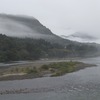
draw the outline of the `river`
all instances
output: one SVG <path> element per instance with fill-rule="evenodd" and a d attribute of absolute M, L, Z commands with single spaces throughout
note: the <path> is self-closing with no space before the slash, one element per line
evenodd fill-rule
<path fill-rule="evenodd" d="M 89 58 L 78 60 L 83 62 L 93 64 L 97 64 L 97 67 L 91 67 L 75 72 L 59 77 L 47 77 L 32 79 L 20 80 L 8 81 L 4 81 L 0 82 L 0 91 L 2 91 L 8 89 L 8 90 L 15 89 L 22 89 L 26 88 L 35 90 L 31 93 L 21 94 L 12 94 L 0 95 L 0 100 L 100 100 L 100 57 L 96 57 L 98 58 Z"/>

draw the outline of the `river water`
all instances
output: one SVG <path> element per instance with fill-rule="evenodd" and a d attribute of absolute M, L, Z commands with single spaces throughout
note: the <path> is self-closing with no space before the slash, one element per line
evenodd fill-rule
<path fill-rule="evenodd" d="M 0 91 L 2 91 L 6 89 L 10 90 L 13 89 L 22 89 L 26 88 L 30 89 L 34 89 L 35 90 L 31 93 L 21 94 L 12 94 L 0 95 L 0 100 L 100 100 L 100 57 L 96 57 L 98 58 L 89 58 L 78 60 L 83 62 L 93 64 L 97 64 L 97 67 L 92 67 L 88 68 L 75 72 L 59 77 L 47 77 L 32 79 L 20 80 L 8 81 L 4 81 L 0 82 Z"/>

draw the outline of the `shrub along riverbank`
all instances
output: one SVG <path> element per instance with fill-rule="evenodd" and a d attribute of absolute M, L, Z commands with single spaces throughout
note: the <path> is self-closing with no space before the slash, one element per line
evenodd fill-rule
<path fill-rule="evenodd" d="M 85 69 L 83 68 L 90 67 L 94 66 L 96 65 L 81 63 L 83 62 L 74 62 L 70 61 L 68 62 L 60 62 L 47 64 L 39 66 L 27 66 L 21 67 L 21 65 L 19 66 L 17 66 L 6 69 L 0 71 L 0 81 L 6 80 L 10 80 L 23 79 L 27 79 L 41 77 L 47 76 L 54 77 L 61 76 L 65 74 L 80 70 L 81 69 Z"/>

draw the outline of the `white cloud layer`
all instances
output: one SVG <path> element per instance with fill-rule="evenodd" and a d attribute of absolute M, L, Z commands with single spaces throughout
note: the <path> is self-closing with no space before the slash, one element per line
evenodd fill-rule
<path fill-rule="evenodd" d="M 100 0 L 0 0 L 0 13 L 4 13 L 15 14 L 27 15 L 32 16 L 36 18 L 55 33 L 56 34 L 60 35 L 65 34 L 63 35 L 68 35 L 75 32 L 84 32 L 90 34 L 94 36 L 100 37 Z"/>

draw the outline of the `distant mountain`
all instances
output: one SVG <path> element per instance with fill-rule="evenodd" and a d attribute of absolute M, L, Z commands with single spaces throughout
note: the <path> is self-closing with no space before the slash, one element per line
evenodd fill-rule
<path fill-rule="evenodd" d="M 11 15 L 4 14 L 0 14 L 0 33 L 4 34 L 8 36 L 15 37 L 26 38 L 24 37 L 36 39 L 40 39 L 40 38 L 48 41 L 51 42 L 63 44 L 66 44 L 70 42 L 69 40 L 65 40 L 58 36 L 54 34 L 47 28 L 40 23 L 36 18 L 27 16 Z"/>
<path fill-rule="evenodd" d="M 43 26 L 38 20 L 33 17 L 29 17 L 23 16 L 12 15 L 0 14 L 0 32 L 10 36 L 24 37 L 28 37 L 39 38 L 44 36 L 44 35 L 50 35 L 53 34 L 49 31 L 51 30 L 46 29 L 47 28 Z M 46 31 L 48 30 L 48 33 L 46 34 Z"/>
<path fill-rule="evenodd" d="M 68 36 L 63 35 L 61 36 L 62 38 L 71 40 L 81 42 L 88 42 L 92 43 L 93 42 L 97 42 L 98 38 L 95 37 L 91 35 L 85 33 L 81 33 L 77 32 Z"/>
<path fill-rule="evenodd" d="M 100 45 L 95 44 L 75 42 L 74 39 L 75 38 L 80 38 L 86 40 L 92 40 L 96 39 L 92 37 L 85 34 L 84 35 L 79 33 L 68 36 L 62 36 L 63 38 L 60 37 L 54 34 L 47 28 L 40 23 L 36 18 L 27 16 L 11 15 L 4 14 L 0 14 L 0 30 L 1 36 L 0 41 L 0 57 L 1 61 L 15 60 L 22 60 L 35 59 L 43 57 L 49 57 L 47 58 L 58 57 L 85 57 L 96 56 L 100 55 Z M 73 39 L 70 39 L 70 37 L 73 37 Z M 4 34 L 6 35 L 1 35 Z M 16 37 L 18 38 L 13 38 Z M 69 39 L 71 40 L 68 40 Z"/>

